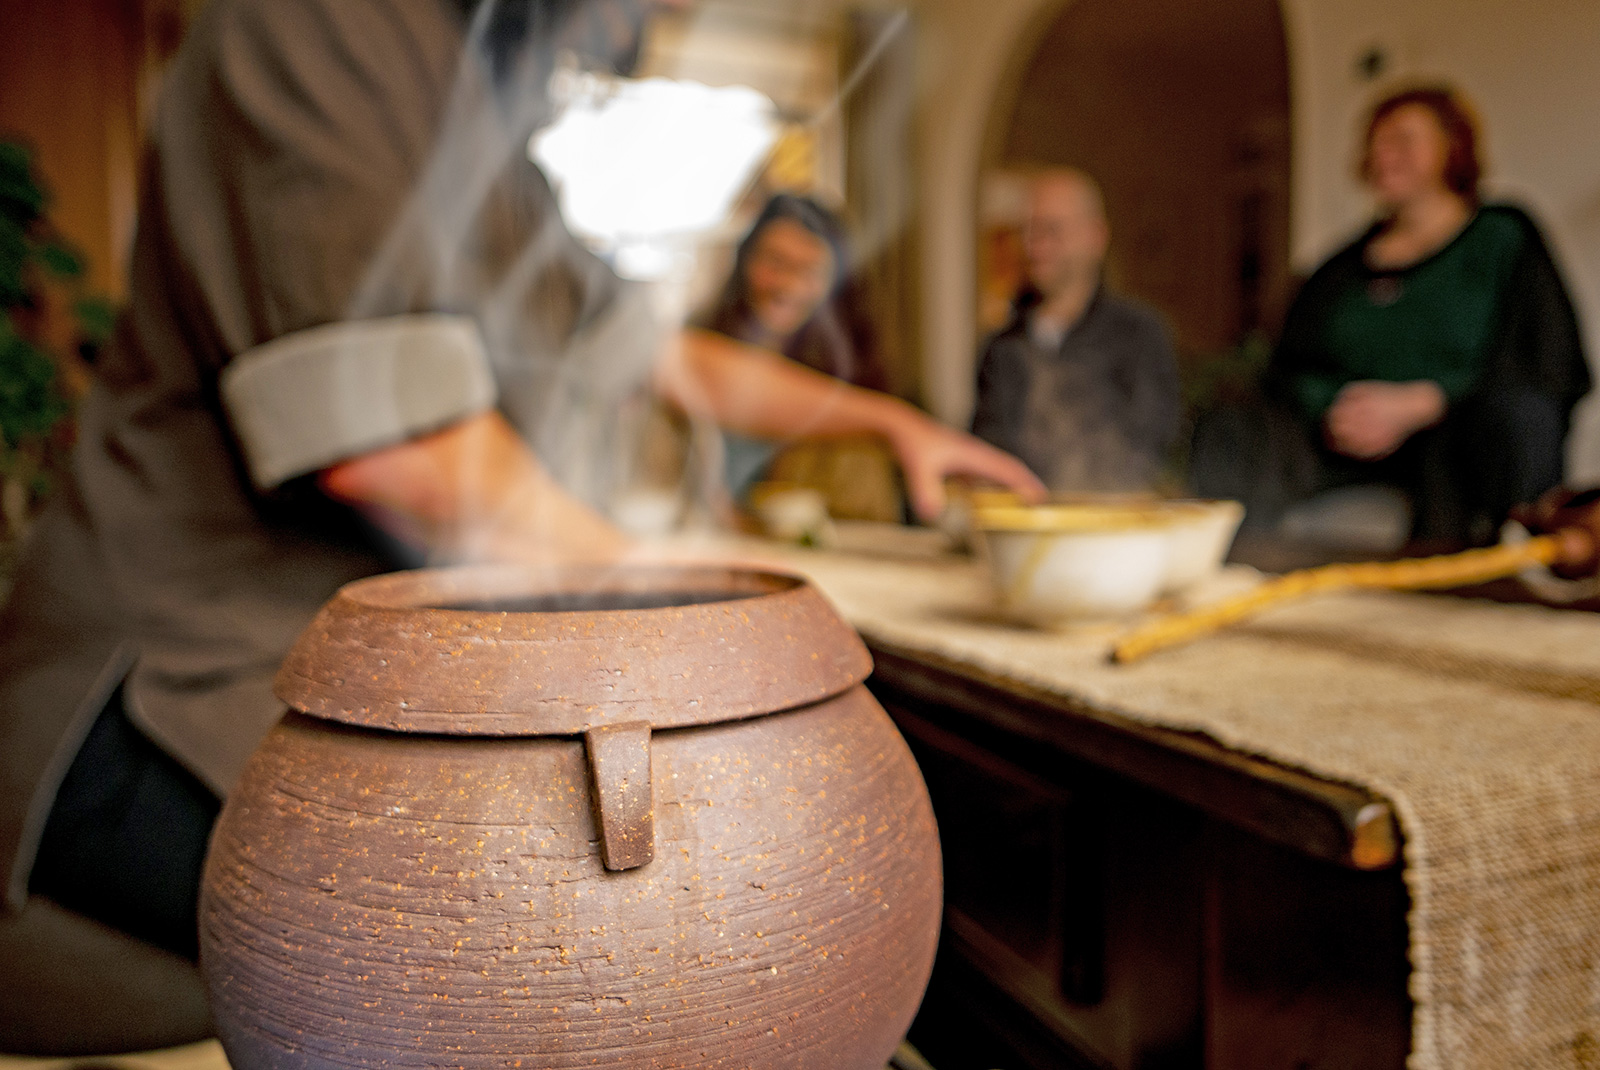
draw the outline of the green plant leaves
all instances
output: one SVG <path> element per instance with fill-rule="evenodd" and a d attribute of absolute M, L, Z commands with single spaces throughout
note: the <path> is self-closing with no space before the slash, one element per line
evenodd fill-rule
<path fill-rule="evenodd" d="M 30 243 L 30 255 L 44 269 L 54 276 L 61 279 L 75 279 L 82 276 L 84 268 L 81 256 L 70 245 L 58 239 L 48 240 Z"/>
<path fill-rule="evenodd" d="M 82 332 L 86 340 L 98 346 L 108 342 L 114 330 L 117 311 L 113 301 L 102 296 L 94 295 L 79 298 L 74 305 L 74 312 Z"/>
<path fill-rule="evenodd" d="M 26 233 L 16 220 L 0 215 L 0 308 L 12 308 L 23 304 L 27 297 L 24 281 L 30 251 Z"/>
<path fill-rule="evenodd" d="M 73 405 L 63 391 L 56 358 L 34 334 L 39 328 L 39 317 L 25 314 L 47 308 L 47 289 L 60 286 L 71 301 L 80 339 L 91 344 L 103 343 L 111 334 L 114 311 L 109 301 L 83 293 L 84 257 L 54 230 L 45 215 L 50 199 L 33 171 L 31 152 L 20 144 L 0 142 L 0 491 L 0 533 L 16 538 L 49 488 L 52 471 L 62 462 L 62 451 L 71 437 L 60 433 Z"/>
<path fill-rule="evenodd" d="M 31 155 L 25 147 L 12 142 L 0 142 L 0 216 L 9 221 L 15 221 L 22 229 L 42 217 L 46 201 L 45 193 L 32 176 Z"/>
<path fill-rule="evenodd" d="M 27 438 L 46 436 L 69 409 L 69 405 L 57 388 L 55 364 L 47 353 L 17 333 L 9 315 L 0 311 L 0 436 L 7 447 L 14 449 Z"/>

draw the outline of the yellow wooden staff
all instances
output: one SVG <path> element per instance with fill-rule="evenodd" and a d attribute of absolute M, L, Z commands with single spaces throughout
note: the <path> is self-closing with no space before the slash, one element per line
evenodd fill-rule
<path fill-rule="evenodd" d="M 1111 656 L 1116 663 L 1131 662 L 1160 649 L 1185 643 L 1247 618 L 1275 604 L 1306 595 L 1355 588 L 1402 590 L 1443 589 L 1466 586 L 1514 575 L 1528 568 L 1591 560 L 1595 552 L 1596 541 L 1586 530 L 1568 527 L 1518 543 L 1425 558 L 1376 563 L 1336 564 L 1292 572 L 1271 580 L 1242 595 L 1190 611 L 1162 617 L 1129 632 L 1114 644 Z"/>

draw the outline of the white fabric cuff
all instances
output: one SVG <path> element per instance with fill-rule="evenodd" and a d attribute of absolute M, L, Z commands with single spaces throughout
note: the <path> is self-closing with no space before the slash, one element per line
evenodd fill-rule
<path fill-rule="evenodd" d="M 493 407 L 497 397 L 496 383 L 477 324 L 468 316 L 432 313 L 324 325 L 286 335 L 241 353 L 223 371 L 220 383 L 222 399 L 256 486 L 267 490 L 295 477 L 450 424 Z"/>

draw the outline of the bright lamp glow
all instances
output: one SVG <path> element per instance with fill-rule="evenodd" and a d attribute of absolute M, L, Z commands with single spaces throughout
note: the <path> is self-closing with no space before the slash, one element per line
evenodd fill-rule
<path fill-rule="evenodd" d="M 567 102 L 558 120 L 531 138 L 529 152 L 555 185 L 565 220 L 575 234 L 614 256 L 619 271 L 639 277 L 660 277 L 675 260 L 672 250 L 687 240 L 721 225 L 779 134 L 773 103 L 755 90 L 740 86 L 719 88 L 662 78 L 628 81 L 581 75 L 567 77 L 556 93 Z"/>

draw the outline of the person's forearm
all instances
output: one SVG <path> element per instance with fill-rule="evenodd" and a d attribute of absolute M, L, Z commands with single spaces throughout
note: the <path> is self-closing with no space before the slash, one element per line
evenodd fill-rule
<path fill-rule="evenodd" d="M 914 424 L 927 418 L 908 404 L 892 396 L 865 390 L 800 365 L 775 353 L 742 344 L 705 330 L 685 330 L 676 349 L 663 364 L 657 381 L 666 397 L 691 415 L 707 418 L 727 429 L 757 437 L 776 439 L 845 437 L 855 435 L 877 435 L 896 445 Z"/>
<path fill-rule="evenodd" d="M 660 366 L 657 383 L 664 396 L 691 415 L 710 419 L 727 428 L 766 438 L 832 437 L 872 433 L 886 440 L 899 460 L 913 509 L 924 519 L 936 518 L 944 506 L 943 480 L 961 474 L 1011 487 L 1029 500 L 1041 499 L 1045 489 L 1018 459 L 942 424 L 897 398 L 852 386 L 798 365 L 774 353 L 745 346 L 709 332 L 686 331 Z"/>
<path fill-rule="evenodd" d="M 610 524 L 555 483 L 514 429 L 497 413 L 489 411 L 437 432 L 336 464 L 318 473 L 317 484 L 326 494 L 363 512 L 390 534 L 417 548 L 430 559 L 558 564 L 613 560 L 627 550 L 627 541 Z"/>

